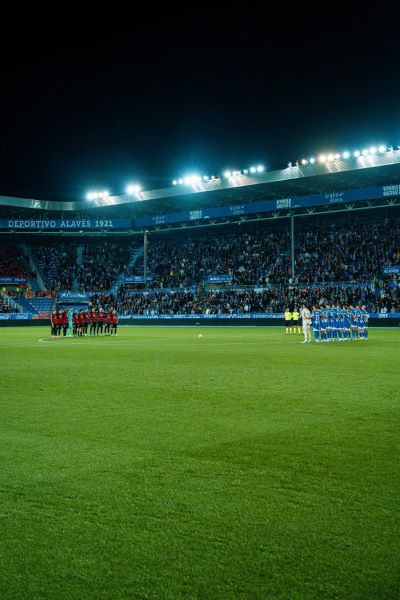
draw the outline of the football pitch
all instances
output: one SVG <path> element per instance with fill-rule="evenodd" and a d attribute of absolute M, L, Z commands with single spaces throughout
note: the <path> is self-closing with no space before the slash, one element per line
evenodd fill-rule
<path fill-rule="evenodd" d="M 0 430 L 1 442 L 0 495 L 0 598 L 5 599 L 247 599 L 391 599 L 400 598 L 399 485 L 400 330 L 370 330 L 370 341 L 303 345 L 301 336 L 285 335 L 282 328 L 230 328 L 120 327 L 117 337 L 50 339 L 48 327 L 0 328 Z"/>

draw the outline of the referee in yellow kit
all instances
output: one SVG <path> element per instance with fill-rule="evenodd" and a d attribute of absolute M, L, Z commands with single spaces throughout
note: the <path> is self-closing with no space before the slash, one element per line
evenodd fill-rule
<path fill-rule="evenodd" d="M 285 324 L 286 334 L 289 334 L 290 332 L 291 325 L 292 321 L 292 314 L 288 307 L 286 308 L 285 309 L 284 317 L 285 319 Z"/>
<path fill-rule="evenodd" d="M 298 310 L 295 306 L 292 315 L 292 319 L 293 333 L 296 334 L 296 329 L 297 327 L 297 332 L 300 336 L 301 334 L 301 329 L 299 321 L 300 315 Z"/>

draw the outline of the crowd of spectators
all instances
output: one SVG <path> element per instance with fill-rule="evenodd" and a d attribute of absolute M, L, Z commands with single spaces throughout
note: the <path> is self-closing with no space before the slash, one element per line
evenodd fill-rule
<path fill-rule="evenodd" d="M 27 268 L 24 255 L 20 248 L 14 245 L 0 245 L 0 277 L 10 277 L 25 278 L 30 276 L 29 270 Z"/>
<path fill-rule="evenodd" d="M 113 242 L 106 240 L 85 243 L 73 241 L 61 242 L 53 240 L 43 245 L 31 245 L 34 257 L 47 291 L 72 291 L 75 283 L 76 289 L 82 292 L 91 291 L 109 290 L 114 283 L 120 273 L 127 269 L 132 250 L 132 244 L 126 241 Z M 81 255 L 81 260 L 77 257 Z"/>
<path fill-rule="evenodd" d="M 232 283 L 237 285 L 292 284 L 303 284 L 337 282 L 364 282 L 379 281 L 382 265 L 390 265 L 398 260 L 400 232 L 400 222 L 392 221 L 377 223 L 359 223 L 355 222 L 326 226 L 302 225 L 296 228 L 295 239 L 295 275 L 291 271 L 291 247 L 290 230 L 281 228 L 274 230 L 258 229 L 253 232 L 209 236 L 198 239 L 177 240 L 173 239 L 150 240 L 148 248 L 148 271 L 152 276 L 152 287 L 157 288 L 185 288 L 205 282 L 210 275 L 232 275 Z M 134 275 L 141 274 L 141 265 L 138 265 L 126 274 Z"/>
<path fill-rule="evenodd" d="M 176 287 L 185 288 L 189 286 L 203 282 L 211 275 L 232 275 L 233 282 L 240 285 L 250 285 L 262 282 L 267 278 L 275 283 L 282 283 L 287 280 L 290 269 L 290 235 L 288 231 L 268 232 L 259 232 L 253 234 L 247 233 L 236 235 L 230 232 L 217 237 L 206 237 L 201 239 L 175 240 L 150 240 L 148 248 L 148 272 L 153 277 L 152 284 L 155 288 Z M 131 275 L 140 275 L 140 267 L 136 266 L 126 274 Z"/>
<path fill-rule="evenodd" d="M 213 314 L 282 313 L 286 307 L 299 307 L 304 303 L 310 306 L 314 305 L 366 305 L 370 312 L 400 312 L 400 287 L 384 284 L 382 288 L 368 285 L 337 286 L 271 286 L 267 288 L 211 290 L 202 287 L 192 290 L 159 291 L 137 292 L 115 296 L 102 295 L 92 297 L 91 302 L 96 306 L 101 306 L 105 309 L 116 308 L 120 314 L 132 314 L 148 316 L 165 315 Z"/>
<path fill-rule="evenodd" d="M 132 243 L 125 241 L 113 242 L 105 240 L 100 244 L 96 243 L 85 244 L 82 260 L 82 264 L 77 271 L 77 276 L 79 291 L 83 292 L 90 291 L 105 291 L 109 290 L 116 280 L 119 275 L 127 271 L 128 265 L 133 249 Z"/>
<path fill-rule="evenodd" d="M 395 220 L 385 222 L 375 223 L 364 223 L 350 222 L 338 227 L 309 227 L 301 229 L 297 235 L 296 250 L 296 283 L 327 282 L 366 282 L 377 281 L 382 278 L 382 266 L 397 263 L 400 251 L 400 222 Z"/>
<path fill-rule="evenodd" d="M 35 261 L 38 266 L 44 284 L 47 290 L 69 291 L 71 290 L 76 271 L 76 244 L 69 242 L 62 242 L 55 240 L 43 245 L 33 246 L 34 256 Z"/>
<path fill-rule="evenodd" d="M 212 229 L 206 230 L 202 236 L 196 238 L 149 235 L 147 271 L 152 277 L 150 286 L 156 293 L 130 295 L 126 288 L 111 302 L 120 312 L 143 314 L 195 314 L 210 311 L 222 314 L 236 312 L 280 312 L 287 306 L 299 305 L 305 300 L 309 303 L 365 304 L 378 310 L 392 311 L 399 308 L 399 288 L 396 274 L 387 279 L 382 273 L 382 266 L 400 264 L 400 222 L 394 219 L 377 222 L 328 222 L 317 224 L 297 219 L 295 233 L 295 274 L 291 272 L 291 233 L 285 223 L 276 223 L 245 229 L 237 226 L 219 230 L 218 234 Z M 55 239 L 37 246 L 32 244 L 35 261 L 41 273 L 47 290 L 91 292 L 98 291 L 107 294 L 120 276 L 143 275 L 142 258 L 133 268 L 128 267 L 134 248 L 131 238 L 96 239 L 91 240 L 67 241 Z M 27 277 L 26 258 L 17 246 L 0 247 L 0 276 Z M 230 275 L 232 281 L 223 289 L 210 289 L 207 278 L 217 275 Z M 336 282 L 345 282 L 348 286 L 337 286 Z"/>
<path fill-rule="evenodd" d="M 0 293 L 0 313 L 15 313 L 16 311 L 16 309 L 12 306 L 6 304 L 4 299 L 2 295 Z"/>

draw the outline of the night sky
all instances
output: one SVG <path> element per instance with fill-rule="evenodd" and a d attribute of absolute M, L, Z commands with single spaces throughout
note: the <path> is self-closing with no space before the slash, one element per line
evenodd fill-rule
<path fill-rule="evenodd" d="M 126 183 L 138 181 L 147 189 L 168 186 L 173 178 L 192 172 L 203 174 L 221 173 L 226 168 L 244 168 L 261 161 L 267 169 L 284 168 L 288 162 L 328 151 L 352 150 L 375 144 L 400 144 L 400 44 L 398 11 L 389 2 L 384 12 L 368 9 L 310 19 L 303 13 L 307 26 L 276 19 L 258 29 L 205 27 L 189 31 L 177 28 L 163 33 L 147 30 L 143 34 L 99 36 L 92 39 L 49 40 L 33 44 L 30 39 L 15 52 L 1 52 L 0 131 L 1 135 L 0 194 L 61 200 L 80 200 L 89 189 L 100 187 L 114 193 L 123 193 Z M 250 20 L 243 14 L 243 24 Z"/>

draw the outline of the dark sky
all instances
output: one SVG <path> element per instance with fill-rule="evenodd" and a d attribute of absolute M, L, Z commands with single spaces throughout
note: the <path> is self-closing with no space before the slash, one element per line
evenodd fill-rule
<path fill-rule="evenodd" d="M 0 194 L 53 199 L 82 199 L 89 188 L 100 187 L 121 194 L 126 184 L 138 180 L 145 188 L 164 187 L 175 177 L 193 170 L 202 174 L 220 173 L 226 168 L 244 168 L 255 162 L 263 162 L 268 169 L 284 168 L 289 161 L 326 151 L 354 150 L 375 143 L 400 144 L 400 47 L 398 29 L 399 13 L 389 2 L 384 11 L 358 7 L 358 12 L 328 15 L 335 6 L 326 4 L 323 13 L 310 15 L 304 8 L 300 21 L 273 18 L 254 29 L 244 27 L 250 20 L 248 14 L 238 15 L 238 26 L 243 20 L 244 30 L 204 26 L 190 31 L 178 27 L 174 30 L 106 34 L 88 37 L 82 36 L 36 41 L 27 37 L 18 50 L 1 53 L 0 131 L 1 135 Z"/>

